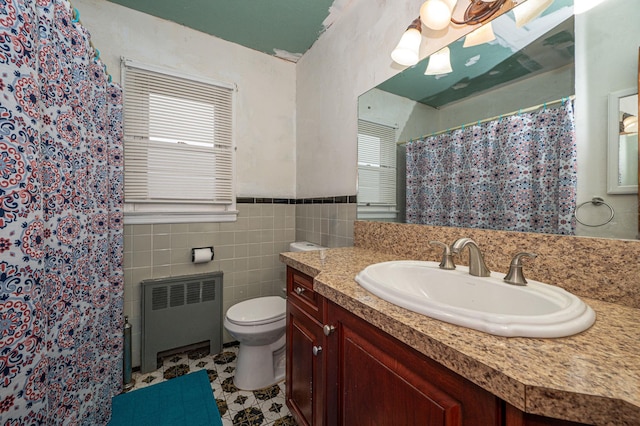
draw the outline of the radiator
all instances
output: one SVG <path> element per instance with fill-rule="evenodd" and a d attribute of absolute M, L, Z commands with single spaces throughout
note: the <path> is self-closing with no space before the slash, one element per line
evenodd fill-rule
<path fill-rule="evenodd" d="M 142 293 L 142 323 L 141 372 L 146 373 L 157 370 L 157 353 L 203 342 L 209 341 L 211 355 L 222 351 L 222 331 L 223 327 L 222 310 L 222 292 L 223 272 L 210 273 L 148 280 L 141 281 Z"/>

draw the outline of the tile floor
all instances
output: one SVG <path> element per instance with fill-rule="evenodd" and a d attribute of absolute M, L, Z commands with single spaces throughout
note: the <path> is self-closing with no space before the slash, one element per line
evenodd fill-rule
<path fill-rule="evenodd" d="M 223 348 L 223 352 L 211 356 L 206 349 L 198 349 L 164 358 L 160 361 L 158 370 L 145 374 L 136 371 L 132 374 L 135 384 L 133 390 L 142 388 L 201 369 L 207 370 L 216 401 L 222 418 L 223 426 L 296 426 L 296 422 L 290 414 L 285 402 L 285 386 L 284 381 L 269 388 L 253 391 L 242 391 L 234 386 L 233 380 L 238 348 L 237 344 Z"/>

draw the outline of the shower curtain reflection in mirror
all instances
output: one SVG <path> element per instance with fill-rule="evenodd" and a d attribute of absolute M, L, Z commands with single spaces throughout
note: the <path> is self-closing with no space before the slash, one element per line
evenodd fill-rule
<path fill-rule="evenodd" d="M 573 101 L 567 101 L 556 107 L 512 115 L 408 142 L 407 147 L 407 172 L 406 219 L 407 223 L 572 235 L 575 230 L 574 213 L 577 187 L 576 148 Z"/>

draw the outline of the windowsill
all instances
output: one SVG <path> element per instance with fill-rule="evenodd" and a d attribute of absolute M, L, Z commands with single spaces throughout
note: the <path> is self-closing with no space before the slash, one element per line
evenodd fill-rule
<path fill-rule="evenodd" d="M 188 223 L 213 222 L 233 222 L 237 220 L 238 213 L 235 204 L 228 206 L 210 206 L 182 204 L 168 204 L 156 205 L 141 203 L 125 203 L 124 212 L 124 225 L 145 224 Z"/>
<path fill-rule="evenodd" d="M 365 205 L 358 205 L 357 210 L 357 214 L 359 219 L 368 220 L 393 220 L 397 219 L 398 213 L 395 206 L 373 205 L 375 206 Z"/>
<path fill-rule="evenodd" d="M 125 213 L 124 218 L 124 225 L 147 224 L 188 223 L 215 222 L 235 222 L 237 219 L 237 211 L 235 212 L 227 212 L 223 214 L 199 213 L 182 214 L 176 213 Z"/>

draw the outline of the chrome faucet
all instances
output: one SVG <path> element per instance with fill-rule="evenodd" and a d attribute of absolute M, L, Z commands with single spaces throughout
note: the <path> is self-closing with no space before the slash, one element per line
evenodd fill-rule
<path fill-rule="evenodd" d="M 460 238 L 453 243 L 451 247 L 452 253 L 459 254 L 465 246 L 469 246 L 469 273 L 474 276 L 486 277 L 490 276 L 491 271 L 487 267 L 484 261 L 482 253 L 476 243 L 471 238 Z"/>

